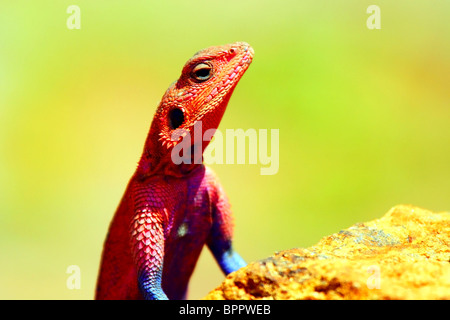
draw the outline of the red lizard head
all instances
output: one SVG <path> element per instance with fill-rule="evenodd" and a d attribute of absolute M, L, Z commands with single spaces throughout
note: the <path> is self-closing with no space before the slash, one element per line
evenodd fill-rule
<path fill-rule="evenodd" d="M 198 129 L 201 122 L 201 138 L 206 130 L 217 128 L 226 109 L 229 100 L 236 85 L 251 63 L 254 53 L 253 49 L 246 43 L 242 42 L 207 48 L 196 53 L 184 66 L 180 78 L 170 86 L 164 95 L 154 117 L 144 148 L 144 152 L 139 164 L 138 173 L 142 177 L 158 174 L 178 176 L 186 173 L 194 168 L 195 164 L 174 164 L 171 158 L 171 153 L 174 146 L 182 141 L 183 137 L 189 135 L 193 147 L 200 147 L 199 143 L 194 138 L 194 125 Z M 201 150 L 202 154 L 210 140 L 201 141 Z"/>

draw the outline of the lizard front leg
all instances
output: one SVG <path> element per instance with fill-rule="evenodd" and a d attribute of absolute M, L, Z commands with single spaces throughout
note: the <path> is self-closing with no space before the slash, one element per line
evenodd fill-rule
<path fill-rule="evenodd" d="M 231 241 L 227 241 L 225 242 L 212 242 L 209 247 L 220 267 L 224 274 L 227 275 L 232 272 L 236 271 L 241 268 L 247 265 L 243 259 L 232 247 Z"/>
<path fill-rule="evenodd" d="M 242 267 L 246 266 L 246 263 L 240 255 L 233 249 L 232 242 L 233 229 L 232 214 L 228 199 L 224 191 L 220 185 L 216 177 L 214 175 L 212 186 L 214 189 L 212 200 L 212 217 L 213 219 L 211 231 L 207 241 L 207 245 L 224 273 L 226 275 L 239 269 Z"/>
<path fill-rule="evenodd" d="M 135 209 L 135 213 L 131 228 L 131 242 L 132 252 L 137 270 L 139 288 L 144 298 L 150 300 L 167 300 L 168 298 L 162 288 L 162 275 L 164 255 L 164 235 L 163 216 L 160 211 L 152 207 L 150 202 L 144 201 L 140 201 Z"/>

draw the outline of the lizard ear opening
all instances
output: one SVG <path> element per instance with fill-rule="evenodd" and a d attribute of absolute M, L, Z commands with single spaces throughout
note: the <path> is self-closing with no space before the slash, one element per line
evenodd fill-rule
<path fill-rule="evenodd" d="M 180 108 L 176 108 L 169 111 L 169 124 L 172 130 L 173 129 L 177 129 L 184 121 L 184 114 L 183 110 L 179 109 Z"/>

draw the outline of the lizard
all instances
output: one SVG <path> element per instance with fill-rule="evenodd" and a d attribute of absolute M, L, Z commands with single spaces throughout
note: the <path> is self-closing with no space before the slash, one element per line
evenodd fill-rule
<path fill-rule="evenodd" d="M 207 246 L 223 272 L 226 275 L 246 265 L 242 257 L 232 247 L 233 220 L 229 201 L 216 175 L 211 168 L 203 164 L 201 156 L 211 139 L 191 140 L 191 160 L 200 155 L 200 161 L 186 161 L 176 164 L 173 160 L 173 150 L 188 135 L 193 136 L 194 127 L 200 123 L 203 135 L 209 129 L 217 130 L 234 89 L 253 59 L 254 49 L 244 41 L 231 44 L 210 47 L 197 52 L 184 66 L 178 80 L 171 84 L 163 96 L 152 121 L 137 168 L 129 181 L 109 228 L 103 247 L 95 295 L 96 299 L 118 299 L 177 300 L 186 299 L 188 283 L 203 247 Z"/>

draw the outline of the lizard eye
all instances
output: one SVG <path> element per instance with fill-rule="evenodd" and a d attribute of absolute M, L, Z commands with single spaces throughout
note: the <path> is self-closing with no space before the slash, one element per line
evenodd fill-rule
<path fill-rule="evenodd" d="M 169 123 L 171 128 L 174 129 L 178 128 L 184 121 L 184 114 L 182 110 L 178 108 L 174 108 L 176 109 L 172 109 L 169 113 Z"/>
<path fill-rule="evenodd" d="M 209 64 L 203 63 L 199 63 L 199 64 L 195 66 L 192 70 L 192 77 L 197 81 L 198 81 L 202 82 L 207 80 L 211 77 L 212 73 L 212 68 Z"/>

